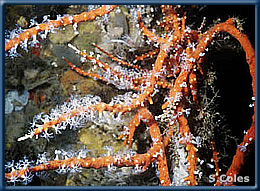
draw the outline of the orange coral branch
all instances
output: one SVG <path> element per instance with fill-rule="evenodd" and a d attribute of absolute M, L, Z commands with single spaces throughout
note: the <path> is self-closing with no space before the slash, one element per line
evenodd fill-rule
<path fill-rule="evenodd" d="M 163 187 L 164 186 L 169 186 L 170 184 L 169 174 L 167 164 L 166 158 L 164 145 L 162 141 L 161 133 L 156 121 L 155 120 L 152 115 L 147 108 L 142 107 L 139 110 L 142 117 L 142 121 L 149 127 L 151 137 L 153 141 L 153 146 L 154 148 L 158 148 L 156 153 L 152 156 L 155 157 L 156 157 L 158 161 L 158 168 L 160 175 L 160 181 Z"/>
<path fill-rule="evenodd" d="M 200 53 L 204 52 L 207 46 L 212 40 L 215 34 L 222 31 L 230 34 L 236 38 L 240 43 L 244 50 L 246 54 L 247 62 L 249 65 L 250 73 L 252 77 L 252 81 L 253 95 L 255 95 L 255 52 L 248 38 L 245 34 L 243 34 L 238 30 L 237 30 L 233 24 L 232 18 L 226 21 L 226 22 L 218 24 L 213 27 L 203 34 L 196 48 L 192 54 L 191 53 L 191 57 L 198 61 L 199 57 Z"/>
<path fill-rule="evenodd" d="M 244 163 L 244 159 L 247 154 L 248 154 L 247 149 L 247 147 L 255 141 L 255 117 L 253 114 L 253 120 L 252 125 L 245 135 L 243 141 L 238 147 L 236 150 L 236 153 L 234 157 L 231 165 L 226 173 L 227 176 L 231 176 L 233 177 L 238 174 L 240 170 Z M 227 182 L 223 185 L 228 186 L 229 186 L 233 185 L 233 181 L 229 182 Z"/>
<path fill-rule="evenodd" d="M 186 83 L 187 81 L 188 76 L 188 72 L 184 71 L 182 71 L 176 80 L 174 85 L 170 90 L 169 95 L 169 99 L 171 99 L 162 105 L 162 109 L 163 109 L 167 108 L 170 103 L 172 103 L 174 105 L 181 101 L 183 87 L 183 83 Z"/>
<path fill-rule="evenodd" d="M 195 102 L 199 101 L 197 99 L 197 77 L 195 72 L 193 71 L 192 71 L 189 76 L 189 81 L 191 94 L 193 98 L 193 101 Z"/>
<path fill-rule="evenodd" d="M 93 43 L 93 47 L 94 46 L 100 50 L 101 52 L 105 54 L 113 60 L 117 62 L 122 65 L 129 66 L 127 67 L 134 68 L 139 70 L 143 70 L 143 69 L 136 65 L 130 64 L 124 61 L 119 59 L 106 51 L 97 45 L 98 44 Z"/>
<path fill-rule="evenodd" d="M 199 57 L 199 53 L 204 51 L 207 45 L 212 39 L 215 33 L 220 32 L 222 31 L 227 32 L 237 39 L 240 43 L 246 54 L 247 62 L 249 66 L 250 73 L 252 78 L 252 82 L 253 96 L 255 96 L 255 52 L 248 38 L 245 34 L 240 33 L 240 31 L 235 28 L 233 24 L 233 20 L 229 18 L 226 22 L 218 24 L 213 27 L 208 31 L 204 33 L 196 49 L 192 54 L 193 58 L 197 60 Z M 238 174 L 239 171 L 244 162 L 245 153 L 240 151 L 239 147 L 236 152 L 236 154 L 233 159 L 233 161 L 227 173 L 227 175 L 233 175 Z M 253 140 L 254 142 L 255 134 L 255 111 L 252 117 L 252 125 L 248 131 L 248 134 L 245 135 L 244 140 L 241 144 L 242 147 L 246 144 L 250 144 Z M 233 183 L 228 184 L 229 185 Z"/>
<path fill-rule="evenodd" d="M 159 44 L 163 44 L 167 43 L 167 40 L 164 39 L 158 36 L 149 30 L 145 27 L 143 22 L 142 21 L 141 16 L 139 12 L 137 12 L 138 16 L 139 28 L 143 31 L 145 36 L 146 36 L 151 40 L 154 42 L 161 43 Z"/>
<path fill-rule="evenodd" d="M 189 162 L 189 166 L 188 170 L 189 172 L 189 176 L 185 178 L 185 181 L 188 181 L 188 185 L 193 186 L 197 185 L 198 184 L 195 178 L 195 173 L 194 173 L 196 169 L 197 158 L 196 156 L 197 148 L 192 144 L 191 140 L 186 142 L 186 149 L 188 152 L 187 161 Z M 190 130 L 188 126 L 188 122 L 184 115 L 181 115 L 178 119 L 179 124 L 180 128 L 180 132 L 183 138 L 184 138 L 190 134 Z"/>
<path fill-rule="evenodd" d="M 83 76 L 87 76 L 98 79 L 103 81 L 107 81 L 106 80 L 104 77 L 97 74 L 92 73 L 83 71 L 83 70 L 77 67 L 70 62 L 65 58 L 62 59 L 74 70 L 78 73 Z"/>
<path fill-rule="evenodd" d="M 128 138 L 129 146 L 130 149 L 132 147 L 132 143 L 134 134 L 136 127 L 138 127 L 139 126 L 141 121 L 140 120 L 140 112 L 138 109 L 138 111 L 129 123 L 128 126 L 129 135 L 127 134 L 123 134 L 119 137 L 120 139 L 124 137 L 125 137 L 125 141 L 124 144 L 125 146 L 127 142 L 127 138 Z"/>
<path fill-rule="evenodd" d="M 215 142 L 212 141 L 211 144 L 211 149 L 213 152 L 213 156 L 212 160 L 214 161 L 216 170 L 215 176 L 216 180 L 216 184 L 215 182 L 214 186 L 221 186 L 220 179 L 219 174 L 220 176 L 219 172 L 220 174 L 220 169 L 218 163 L 219 162 L 218 158 L 218 154 L 219 154 L 216 150 L 215 146 Z"/>
<path fill-rule="evenodd" d="M 74 165 L 78 168 L 82 167 L 85 168 L 96 168 L 96 169 L 109 166 L 110 165 L 119 166 L 117 167 L 129 166 L 133 166 L 137 165 L 144 166 L 149 166 L 154 160 L 151 156 L 157 151 L 155 148 L 151 148 L 147 153 L 143 154 L 138 154 L 133 156 L 125 155 L 118 157 L 112 156 L 108 156 L 96 158 L 92 158 L 88 157 L 84 158 L 71 158 L 64 160 L 55 160 L 46 162 L 46 164 L 42 164 L 32 167 L 20 170 L 16 170 L 10 173 L 6 173 L 5 176 L 5 180 L 9 179 L 14 176 L 19 177 L 23 177 L 23 174 L 24 176 L 26 172 L 34 172 L 50 170 L 56 170 L 62 168 L 73 168 Z"/>
<path fill-rule="evenodd" d="M 93 10 L 89 12 L 84 12 L 78 15 L 76 15 L 69 17 L 63 17 L 59 20 L 51 20 L 46 23 L 39 24 L 38 26 L 28 29 L 24 32 L 20 34 L 16 38 L 12 39 L 6 43 L 5 48 L 5 52 L 18 45 L 22 42 L 29 39 L 33 36 L 38 34 L 38 33 L 42 31 L 49 30 L 51 27 L 58 28 L 62 26 L 66 26 L 75 23 L 83 22 L 93 20 L 97 17 L 99 16 L 100 17 L 104 15 L 109 13 L 117 7 L 117 5 L 106 5 L 94 10 Z"/>
<path fill-rule="evenodd" d="M 140 56 L 136 56 L 136 60 L 138 61 L 143 60 L 146 58 L 151 57 L 159 52 L 159 49 L 154 49 L 156 50 L 153 50 L 147 53 Z"/>

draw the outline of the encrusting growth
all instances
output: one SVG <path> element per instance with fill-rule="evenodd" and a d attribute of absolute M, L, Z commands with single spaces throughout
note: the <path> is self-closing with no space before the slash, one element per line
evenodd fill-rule
<path fill-rule="evenodd" d="M 128 95 L 129 99 L 119 103 L 113 100 L 109 103 L 105 103 L 97 96 L 73 97 L 67 102 L 53 110 L 41 121 L 41 116 L 36 116 L 33 122 L 35 125 L 31 131 L 18 139 L 20 141 L 35 137 L 42 136 L 49 139 L 53 131 L 57 134 L 66 129 L 67 124 L 74 125 L 76 116 L 80 118 L 82 123 L 89 121 L 103 121 L 106 112 L 119 121 L 126 112 L 136 112 L 120 137 L 131 149 L 134 139 L 134 134 L 142 122 L 146 127 L 151 138 L 151 146 L 145 154 L 107 156 L 94 158 L 79 155 L 72 158 L 62 159 L 58 157 L 53 160 L 45 161 L 34 166 L 26 166 L 20 169 L 12 169 L 11 172 L 5 173 L 5 180 L 11 182 L 21 179 L 27 180 L 31 173 L 41 171 L 81 168 L 101 168 L 111 165 L 119 167 L 129 166 L 141 168 L 143 172 L 153 163 L 157 164 L 161 186 L 171 186 L 171 180 L 167 160 L 166 148 L 176 133 L 181 135 L 181 144 L 185 144 L 187 167 L 188 176 L 182 180 L 192 187 L 198 185 L 197 168 L 198 158 L 198 149 L 195 145 L 185 110 L 189 106 L 183 101 L 185 97 L 191 96 L 194 103 L 198 103 L 198 89 L 197 74 L 204 75 L 199 66 L 204 64 L 202 58 L 206 54 L 206 50 L 216 34 L 222 32 L 228 33 L 238 40 L 246 54 L 246 58 L 252 79 L 253 98 L 255 94 L 255 52 L 246 35 L 242 34 L 234 25 L 232 18 L 224 22 L 215 25 L 203 33 L 193 30 L 186 26 L 186 19 L 188 19 L 184 13 L 180 19 L 174 6 L 162 5 L 161 8 L 164 18 L 162 22 L 156 23 L 167 33 L 163 36 L 159 36 L 145 26 L 141 13 L 137 10 L 138 25 L 143 34 L 152 42 L 158 44 L 158 48 L 140 56 L 135 56 L 134 63 L 150 58 L 155 58 L 151 71 L 140 66 L 119 59 L 96 44 L 92 45 L 120 66 L 128 68 L 132 73 L 123 73 L 97 58 L 77 49 L 74 45 L 68 44 L 75 52 L 101 69 L 101 73 L 88 72 L 84 71 L 70 62 L 68 58 L 62 58 L 71 68 L 80 75 L 94 78 L 112 84 L 120 89 L 137 91 L 136 95 Z M 47 33 L 56 28 L 69 25 L 76 25 L 81 22 L 91 21 L 108 14 L 115 9 L 118 5 L 106 5 L 91 11 L 72 16 L 65 16 L 57 20 L 50 20 L 27 30 L 7 42 L 5 46 L 5 51 L 13 52 L 20 44 L 36 38 L 37 34 L 43 31 Z M 237 175 L 243 165 L 247 152 L 246 148 L 255 141 L 255 117 L 253 113 L 252 125 L 244 137 L 243 141 L 238 147 L 232 163 L 225 175 Z M 162 89 L 166 89 L 168 93 L 161 107 L 163 111 L 170 110 L 172 115 L 166 133 L 162 133 L 157 119 L 149 109 L 149 105 L 154 104 L 153 95 Z M 233 182 L 219 183 L 219 170 L 217 152 L 213 140 L 211 147 L 213 154 L 213 160 L 215 164 L 217 181 L 215 185 L 233 185 Z"/>

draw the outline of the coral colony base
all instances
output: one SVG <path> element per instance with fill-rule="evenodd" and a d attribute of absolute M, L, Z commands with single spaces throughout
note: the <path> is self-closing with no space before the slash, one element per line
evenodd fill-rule
<path fill-rule="evenodd" d="M 85 62 L 94 66 L 91 70 L 84 70 L 72 63 L 71 58 L 64 55 L 63 60 L 73 70 L 74 74 L 92 78 L 120 90 L 123 94 L 115 96 L 108 102 L 102 102 L 101 97 L 96 95 L 72 96 L 66 102 L 51 109 L 47 112 L 35 115 L 27 132 L 16 139 L 21 144 L 42 137 L 51 142 L 54 135 L 60 136 L 68 128 L 78 130 L 83 127 L 85 123 L 115 125 L 119 128 L 123 129 L 119 137 L 114 140 L 124 140 L 124 144 L 129 146 L 123 151 L 113 152 L 111 148 L 106 147 L 108 153 L 101 155 L 92 156 L 87 148 L 72 152 L 57 149 L 50 156 L 44 152 L 39 153 L 37 159 L 33 160 L 26 158 L 16 161 L 6 162 L 5 180 L 7 185 L 15 185 L 28 184 L 41 172 L 51 172 L 55 171 L 60 174 L 80 173 L 86 169 L 105 169 L 118 171 L 126 167 L 131 168 L 135 174 L 143 174 L 151 169 L 155 169 L 154 174 L 160 180 L 158 185 L 165 186 L 187 185 L 192 186 L 201 185 L 228 186 L 235 185 L 240 172 L 255 140 L 255 116 L 253 112 L 251 127 L 244 134 L 244 138 L 237 146 L 235 153 L 225 165 L 223 165 L 225 157 L 220 147 L 217 138 L 217 130 L 226 131 L 219 124 L 219 113 L 213 111 L 214 105 L 219 96 L 214 89 L 214 72 L 205 69 L 208 50 L 216 38 L 231 37 L 240 44 L 245 54 L 252 80 L 251 85 L 253 92 L 249 107 L 254 108 L 255 94 L 255 52 L 247 36 L 240 31 L 239 19 L 232 18 L 215 24 L 211 27 L 205 30 L 205 21 L 202 21 L 201 27 L 196 29 L 190 28 L 186 23 L 189 19 L 181 6 L 164 5 L 158 6 L 127 6 L 107 5 L 105 6 L 89 6 L 89 11 L 74 15 L 57 16 L 57 20 L 51 20 L 47 18 L 40 24 L 32 19 L 30 28 L 10 31 L 5 46 L 6 58 L 15 60 L 17 55 L 22 53 L 24 48 L 27 52 L 38 50 L 40 41 L 48 40 L 49 36 L 65 26 L 72 25 L 74 34 L 79 35 L 81 24 L 88 22 L 98 22 L 101 29 L 106 31 L 105 23 L 109 22 L 115 14 L 121 14 L 125 9 L 134 22 L 134 27 L 139 28 L 135 35 L 139 38 L 138 46 L 142 48 L 144 54 L 137 54 L 136 46 L 137 42 L 129 37 L 113 39 L 108 42 L 127 47 L 127 52 L 132 54 L 133 59 L 123 58 L 108 52 L 97 43 L 91 43 L 96 52 L 100 52 L 107 57 L 105 61 L 93 52 L 81 50 L 71 41 L 66 45 Z M 141 134 L 147 136 L 144 138 L 148 143 L 148 147 L 142 151 L 137 151 L 141 144 L 145 144 L 139 140 Z M 243 181 L 248 181 L 248 177 L 244 177 Z M 130 118 L 126 124 L 126 118 Z"/>

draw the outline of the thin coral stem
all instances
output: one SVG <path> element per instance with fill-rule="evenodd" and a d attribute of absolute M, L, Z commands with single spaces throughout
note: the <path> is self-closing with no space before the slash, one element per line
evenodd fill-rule
<path fill-rule="evenodd" d="M 84 71 L 81 69 L 77 67 L 70 62 L 65 58 L 62 59 L 74 70 L 78 73 L 83 76 L 87 76 L 98 79 L 103 81 L 107 81 L 106 80 L 104 77 L 97 74 Z"/>
<path fill-rule="evenodd" d="M 93 47 L 94 46 L 100 50 L 101 52 L 105 54 L 113 60 L 117 62 L 122 65 L 128 66 L 128 67 L 137 69 L 142 71 L 143 69 L 136 65 L 130 64 L 129 63 L 124 61 L 120 59 L 119 59 L 106 51 L 97 45 L 98 44 L 93 43 Z"/>
<path fill-rule="evenodd" d="M 121 77 L 121 74 L 113 69 L 113 68 L 109 66 L 109 64 L 102 62 L 98 59 L 94 57 L 89 55 L 86 53 L 79 50 L 75 47 L 73 45 L 69 44 L 69 48 L 70 47 L 76 51 L 79 55 L 85 58 L 90 61 L 94 62 L 93 63 L 106 71 L 110 71 L 115 75 L 119 77 Z"/>
<path fill-rule="evenodd" d="M 153 50 L 148 52 L 149 53 L 143 54 L 140 56 L 136 56 L 136 60 L 138 61 L 143 60 L 147 58 L 151 57 L 155 55 L 159 52 L 159 49 L 157 49 Z"/>
<path fill-rule="evenodd" d="M 184 15 L 181 20 L 181 41 L 184 41 L 185 37 L 185 36 L 186 32 L 185 34 L 186 22 L 186 15 Z"/>
<path fill-rule="evenodd" d="M 189 85 L 192 97 L 193 97 L 193 101 L 195 102 L 199 101 L 197 99 L 197 76 L 195 72 L 193 71 L 192 71 L 189 76 Z"/>
<path fill-rule="evenodd" d="M 139 109 L 138 111 L 129 123 L 128 126 L 128 133 L 130 134 L 123 134 L 118 138 L 120 139 L 124 137 L 126 138 L 124 139 L 127 140 L 128 138 L 129 148 L 133 147 L 132 146 L 132 145 L 134 133 L 136 129 L 140 124 L 141 120 L 140 122 L 140 114 Z M 125 146 L 127 142 L 127 141 L 125 141 L 124 144 Z"/>

